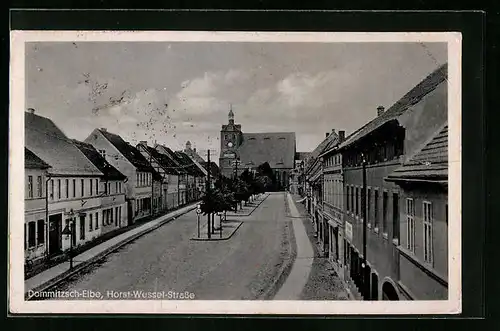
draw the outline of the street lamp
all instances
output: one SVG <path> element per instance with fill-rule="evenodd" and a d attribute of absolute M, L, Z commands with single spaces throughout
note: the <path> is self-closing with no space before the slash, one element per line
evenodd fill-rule
<path fill-rule="evenodd" d="M 74 213 L 72 209 L 66 216 L 69 216 L 69 221 L 68 226 L 67 224 L 62 232 L 63 235 L 69 236 L 70 240 L 70 253 L 69 251 L 70 259 L 70 270 L 73 269 L 73 242 L 75 233 L 74 218 Z"/>
<path fill-rule="evenodd" d="M 220 238 L 222 238 L 222 217 L 223 213 L 221 212 L 217 212 L 217 214 L 219 217 L 219 224 Z"/>

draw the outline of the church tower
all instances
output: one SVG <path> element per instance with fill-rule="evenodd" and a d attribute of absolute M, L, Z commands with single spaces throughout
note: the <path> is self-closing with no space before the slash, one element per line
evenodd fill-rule
<path fill-rule="evenodd" d="M 221 142 L 220 150 L 221 150 L 219 161 L 219 165 L 221 169 L 223 175 L 227 177 L 231 177 L 233 169 L 232 163 L 238 156 L 238 148 L 242 142 L 243 135 L 241 131 L 241 125 L 234 122 L 234 113 L 232 109 L 232 105 L 230 105 L 230 109 L 228 115 L 228 125 L 222 125 L 220 142 Z"/>

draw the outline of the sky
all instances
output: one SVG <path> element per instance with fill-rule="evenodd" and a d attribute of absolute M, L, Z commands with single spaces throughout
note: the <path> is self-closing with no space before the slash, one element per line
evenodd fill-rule
<path fill-rule="evenodd" d="M 143 141 L 165 144 L 175 150 L 183 149 L 188 139 L 206 160 L 206 149 L 213 149 L 212 160 L 217 161 L 221 126 L 228 122 L 227 115 L 231 104 L 235 117 L 235 122 L 241 124 L 243 132 L 296 132 L 297 151 L 312 151 L 324 138 L 326 132 L 345 130 L 347 135 L 374 118 L 380 105 L 388 108 L 430 73 L 447 60 L 447 48 L 445 43 L 306 43 L 208 42 L 38 42 L 26 44 L 26 108 L 34 108 L 37 114 L 51 118 L 68 137 L 82 141 L 96 128 L 105 128 L 133 144 Z"/>

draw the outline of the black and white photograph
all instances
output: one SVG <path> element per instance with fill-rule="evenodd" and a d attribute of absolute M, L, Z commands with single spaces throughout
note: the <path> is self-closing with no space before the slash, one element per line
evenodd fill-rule
<path fill-rule="evenodd" d="M 459 33 L 340 33 L 209 32 L 15 31 L 11 33 L 10 183 L 9 222 L 10 303 L 12 311 L 32 313 L 151 313 L 296 314 L 455 314 L 461 312 L 461 100 L 460 93 L 461 37 Z"/>

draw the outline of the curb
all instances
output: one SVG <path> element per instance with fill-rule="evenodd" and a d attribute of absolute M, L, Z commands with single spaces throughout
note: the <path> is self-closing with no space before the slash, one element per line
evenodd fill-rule
<path fill-rule="evenodd" d="M 227 214 L 227 216 L 240 217 L 246 217 L 251 215 L 264 201 L 268 198 L 270 194 L 268 193 L 251 211 L 250 213 L 244 214 Z"/>
<path fill-rule="evenodd" d="M 25 293 L 25 300 L 29 302 L 29 291 L 37 292 L 46 291 L 62 282 L 64 280 L 76 274 L 83 269 L 97 262 L 113 252 L 144 235 L 155 230 L 178 217 L 196 209 L 196 205 L 191 206 L 184 211 L 169 217 L 157 224 L 134 235 L 128 238 L 127 238 L 111 247 L 110 247 L 99 253 L 95 256 L 83 262 L 76 266 L 71 270 L 66 271 L 59 275 L 32 289 Z"/>
<path fill-rule="evenodd" d="M 195 241 L 222 241 L 229 240 L 237 231 L 241 226 L 243 223 L 244 222 L 239 222 L 239 223 L 232 232 L 229 236 L 221 238 L 217 237 L 218 238 L 209 238 L 211 239 L 205 238 L 190 238 L 190 240 Z M 214 234 L 215 237 L 218 234 Z"/>

